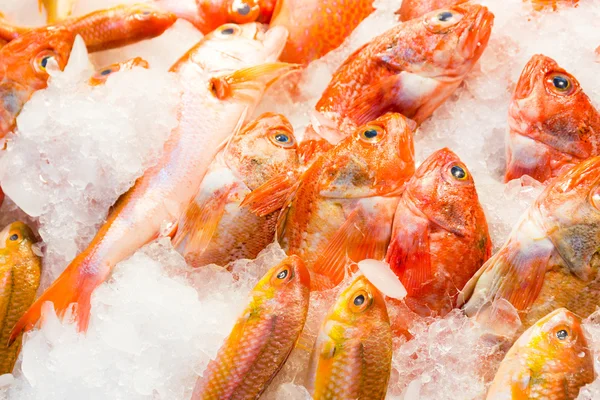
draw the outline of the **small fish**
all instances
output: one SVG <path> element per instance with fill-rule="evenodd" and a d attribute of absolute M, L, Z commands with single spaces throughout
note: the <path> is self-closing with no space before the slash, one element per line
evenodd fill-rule
<path fill-rule="evenodd" d="M 400 9 L 395 13 L 399 15 L 399 20 L 403 22 L 408 21 L 423 16 L 423 15 L 435 10 L 441 9 L 455 5 L 464 3 L 468 0 L 403 0 Z"/>
<path fill-rule="evenodd" d="M 446 148 L 434 153 L 424 161 L 406 185 L 395 214 L 391 240 L 386 257 L 391 269 L 399 276 L 408 293 L 405 301 L 412 310 L 423 316 L 443 316 L 454 308 L 459 291 L 491 255 L 492 245 L 484 212 L 479 201 L 473 178 L 465 165 L 456 154 Z"/>
<path fill-rule="evenodd" d="M 495 330 L 503 325 L 503 319 L 493 317 L 497 309 L 506 301 L 518 311 L 522 324 L 522 331 L 553 310 L 564 307 L 584 317 L 590 315 L 600 303 L 600 258 L 597 251 L 600 247 L 600 156 L 584 161 L 550 183 L 516 225 L 503 247 L 489 259 L 466 285 L 459 297 L 457 306 L 463 305 L 467 316 L 486 315 L 491 323 L 490 329 Z"/>
<path fill-rule="evenodd" d="M 299 254 L 313 274 L 313 289 L 321 289 L 337 285 L 345 277 L 348 260 L 360 261 L 366 258 L 383 259 L 390 240 L 392 219 L 402 187 L 414 172 L 414 158 L 413 135 L 406 119 L 399 114 L 390 113 L 359 128 L 335 147 L 318 157 L 303 174 L 286 199 L 278 224 L 277 239 L 287 254 Z M 269 202 L 269 197 L 265 196 L 264 202 Z"/>
<path fill-rule="evenodd" d="M 576 79 L 561 67 L 552 59 L 543 55 L 534 55 L 525 67 L 521 75 L 511 101 L 508 118 L 510 130 L 507 140 L 507 163 L 505 181 L 517 179 L 524 175 L 528 175 L 541 182 L 554 178 L 583 160 L 600 154 L 600 113 L 596 110 Z"/>
<path fill-rule="evenodd" d="M 47 23 L 51 24 L 64 19 L 71 15 L 72 10 L 77 0 L 39 0 L 39 6 L 41 12 L 42 7 L 46 10 L 47 18 Z"/>
<path fill-rule="evenodd" d="M 298 148 L 291 124 L 283 115 L 267 113 L 246 125 L 242 130 L 234 135 L 224 149 L 216 156 L 207 173 L 194 200 L 181 218 L 173 244 L 191 266 L 197 267 L 213 263 L 224 266 L 237 259 L 253 259 L 269 244 L 273 242 L 278 214 L 278 208 L 263 216 L 257 216 L 245 207 L 241 207 L 242 200 L 253 190 L 261 186 L 273 176 L 281 176 L 290 181 L 283 189 L 297 178 L 299 167 Z"/>
<path fill-rule="evenodd" d="M 522 334 L 509 351 L 502 362 L 487 395 L 486 400 L 525 399 L 570 400 L 576 399 L 582 386 L 591 383 L 594 379 L 594 362 L 579 317 L 566 309 L 560 308 L 543 317 Z"/>
<path fill-rule="evenodd" d="M 392 348 L 392 337 L 387 309 L 383 296 L 364 276 L 359 275 L 339 296 L 336 302 L 329 310 L 321 326 L 310 360 L 308 389 L 314 400 L 334 399 L 339 400 L 367 399 L 374 400 L 384 400 L 391 372 Z"/>
<path fill-rule="evenodd" d="M 11 373 L 20 350 L 21 344 L 21 335 L 19 335 L 13 343 L 7 346 L 12 327 L 33 302 L 40 283 L 41 267 L 41 260 L 31 248 L 36 241 L 34 234 L 28 226 L 21 222 L 14 222 L 3 229 L 0 233 L 0 375 Z"/>
<path fill-rule="evenodd" d="M 334 122 L 339 127 L 348 124 L 352 126 L 361 125 L 388 112 L 398 112 L 420 124 L 434 112 L 458 87 L 477 61 L 486 47 L 491 32 L 494 16 L 486 7 L 476 4 L 462 4 L 429 13 L 420 18 L 400 24 L 374 39 L 353 53 L 337 70 L 316 106 L 316 111 Z"/>
<path fill-rule="evenodd" d="M 74 39 L 73 34 L 65 29 L 43 29 L 31 32 L 12 41 L 0 49 L 0 139 L 4 137 L 15 128 L 16 120 L 24 105 L 35 91 L 46 88 L 49 75 L 46 71 L 49 62 L 55 62 L 61 70 L 66 66 Z"/>
<path fill-rule="evenodd" d="M 64 28 L 70 31 L 75 35 L 81 35 L 89 52 L 94 52 L 112 49 L 121 47 L 158 36 L 175 23 L 176 15 L 164 11 L 150 4 L 139 3 L 141 4 L 123 5 L 108 9 L 95 11 L 84 16 L 66 19 L 43 28 L 35 28 L 15 26 L 4 22 L 0 24 L 0 39 L 13 40 L 33 30 L 46 29 Z"/>
<path fill-rule="evenodd" d="M 292 255 L 267 272 L 250 294 L 250 301 L 242 315 L 237 321 L 230 334 L 219 350 L 216 359 L 210 362 L 202 377 L 198 379 L 191 400 L 258 399 L 285 362 L 293 349 L 303 329 L 308 312 L 310 288 L 310 275 L 301 259 Z"/>
<path fill-rule="evenodd" d="M 372 4 L 374 0 L 278 0 L 271 22 L 271 26 L 283 26 L 287 28 L 290 34 L 285 48 L 281 57 L 282 61 L 302 64 L 306 64 L 321 57 L 340 46 L 347 36 L 368 16 L 374 11 Z"/>
<path fill-rule="evenodd" d="M 87 331 L 90 314 L 90 297 L 96 287 L 106 280 L 117 263 L 129 257 L 138 249 L 158 237 L 173 237 L 177 230 L 177 222 L 196 194 L 212 160 L 226 139 L 248 119 L 268 86 L 282 75 L 298 67 L 293 65 L 275 62 L 284 46 L 287 35 L 284 28 L 273 28 L 265 33 L 257 23 L 240 26 L 231 24 L 223 26 L 204 38 L 171 67 L 170 71 L 177 75 L 183 89 L 180 97 L 178 126 L 172 131 L 165 145 L 162 157 L 137 180 L 134 186 L 119 199 L 87 249 L 78 255 L 50 287 L 40 296 L 14 328 L 12 338 L 24 329 L 31 329 L 40 318 L 42 303 L 52 301 L 58 314 L 62 316 L 72 303 L 77 306 L 76 320 L 80 331 Z"/>
<path fill-rule="evenodd" d="M 100 69 L 91 77 L 89 82 L 91 86 L 97 86 L 105 83 L 109 76 L 120 71 L 129 70 L 133 69 L 135 67 L 139 67 L 147 69 L 149 68 L 149 63 L 145 60 L 139 57 L 136 57 L 125 62 L 115 63 Z"/>

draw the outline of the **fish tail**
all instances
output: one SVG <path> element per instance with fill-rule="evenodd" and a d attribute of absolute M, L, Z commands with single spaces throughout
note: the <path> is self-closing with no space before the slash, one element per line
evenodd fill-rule
<path fill-rule="evenodd" d="M 9 345 L 23 332 L 33 329 L 41 317 L 42 307 L 45 302 L 52 302 L 58 316 L 63 317 L 66 311 L 72 308 L 74 312 L 73 317 L 77 324 L 79 332 L 86 332 L 89 323 L 91 304 L 91 294 L 98 285 L 99 281 L 87 273 L 83 274 L 84 267 L 88 267 L 90 263 L 88 259 L 83 258 L 81 263 L 76 259 L 30 307 L 14 326 L 9 337 Z"/>

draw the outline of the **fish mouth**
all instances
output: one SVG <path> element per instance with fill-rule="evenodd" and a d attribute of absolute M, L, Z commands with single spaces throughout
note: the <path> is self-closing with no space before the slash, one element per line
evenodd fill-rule
<path fill-rule="evenodd" d="M 490 37 L 495 16 L 485 6 L 479 6 L 479 9 L 473 18 L 472 22 L 465 30 L 461 39 L 463 43 L 462 50 L 463 57 L 466 59 L 471 59 L 475 61 L 480 57 L 486 47 Z"/>

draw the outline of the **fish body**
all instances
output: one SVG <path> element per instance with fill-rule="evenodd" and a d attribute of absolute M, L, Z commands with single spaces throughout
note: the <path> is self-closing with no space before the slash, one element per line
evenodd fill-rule
<path fill-rule="evenodd" d="M 95 11 L 84 16 L 66 19 L 43 28 L 20 27 L 4 23 L 0 24 L 0 38 L 6 40 L 13 40 L 32 30 L 55 28 L 64 28 L 70 31 L 75 35 L 81 35 L 89 52 L 94 52 L 122 47 L 131 44 L 158 36 L 175 23 L 176 18 L 174 14 L 164 11 L 150 4 L 139 3 L 141 4 L 120 5 L 109 9 Z"/>
<path fill-rule="evenodd" d="M 387 112 L 398 112 L 420 124 L 442 103 L 454 92 L 477 61 L 486 47 L 491 31 L 494 16 L 486 7 L 475 4 L 462 4 L 429 13 L 420 18 L 400 24 L 384 33 L 354 52 L 338 69 L 316 105 L 316 110 L 341 127 L 348 121 L 354 125 L 361 125 Z"/>
<path fill-rule="evenodd" d="M 179 107 L 179 122 L 165 143 L 162 157 L 138 179 L 132 188 L 121 197 L 87 249 L 79 254 L 17 324 L 14 333 L 31 328 L 39 318 L 42 302 L 51 301 L 60 315 L 73 302 L 78 306 L 77 318 L 79 330 L 85 331 L 89 322 L 90 298 L 92 291 L 105 280 L 117 263 L 130 256 L 139 248 L 160 236 L 172 236 L 177 229 L 177 222 L 196 194 L 212 160 L 228 136 L 243 124 L 258 102 L 267 86 L 290 68 L 288 64 L 274 63 L 285 43 L 286 33 L 284 29 L 275 29 L 264 33 L 256 23 L 242 26 L 225 25 L 205 37 L 170 69 L 178 76 L 182 89 Z"/>
<path fill-rule="evenodd" d="M 508 118 L 510 130 L 507 139 L 507 162 L 505 180 L 517 179 L 524 175 L 528 175 L 543 183 L 554 178 L 583 160 L 600 154 L 600 112 L 594 108 L 589 98 L 584 92 L 576 78 L 562 68 L 552 59 L 543 55 L 534 55 L 526 65 L 521 75 L 511 101 Z"/>
<path fill-rule="evenodd" d="M 149 63 L 145 60 L 139 57 L 134 58 L 124 62 L 116 63 L 110 65 L 99 69 L 89 80 L 90 85 L 97 86 L 105 83 L 109 76 L 120 71 L 129 70 L 133 69 L 135 67 L 139 67 L 147 69 L 149 68 Z"/>
<path fill-rule="evenodd" d="M 399 15 L 399 20 L 403 22 L 411 20 L 422 16 L 432 11 L 449 7 L 456 4 L 460 4 L 465 2 L 465 0 L 403 0 L 400 9 L 395 13 Z"/>
<path fill-rule="evenodd" d="M 600 246 L 600 156 L 584 161 L 553 181 L 536 200 L 513 229 L 507 241 L 498 252 L 491 257 L 467 284 L 459 297 L 459 306 L 464 304 L 464 311 L 470 316 L 488 311 L 493 313 L 503 301 L 508 302 L 518 311 L 522 324 L 521 332 L 555 309 L 564 307 L 584 317 L 590 315 L 600 303 L 600 277 L 598 273 L 600 262 L 597 251 Z M 488 318 L 493 322 L 491 328 L 502 325 L 502 319 Z"/>
<path fill-rule="evenodd" d="M 456 154 L 446 148 L 434 153 L 424 161 L 406 185 L 395 213 L 391 240 L 386 257 L 391 269 L 399 276 L 408 293 L 405 301 L 412 310 L 423 316 L 443 316 L 454 308 L 459 291 L 491 255 L 492 245 L 484 212 L 480 204 L 473 179 L 469 171 Z"/>
<path fill-rule="evenodd" d="M 543 317 L 522 334 L 509 351 L 500 365 L 486 398 L 488 400 L 522 399 L 571 400 L 577 398 L 580 388 L 594 380 L 594 363 L 579 317 L 566 309 L 560 308 Z"/>
<path fill-rule="evenodd" d="M 39 6 L 41 11 L 42 6 L 46 11 L 48 25 L 58 21 L 64 19 L 70 15 L 75 4 L 77 0 L 39 0 Z"/>
<path fill-rule="evenodd" d="M 73 34 L 64 29 L 43 29 L 38 31 L 32 32 L 12 41 L 0 49 L 0 139 L 4 137 L 15 128 L 17 117 L 24 105 L 35 91 L 46 88 L 49 76 L 45 68 L 52 59 L 62 71 L 68 61 L 74 39 Z"/>
<path fill-rule="evenodd" d="M 306 64 L 321 57 L 340 46 L 347 36 L 368 16 L 374 11 L 372 4 L 374 0 L 279 0 L 271 21 L 271 26 L 281 25 L 287 28 L 290 33 L 286 46 L 281 56 L 282 61 L 295 63 Z"/>
<path fill-rule="evenodd" d="M 339 296 L 336 302 L 329 310 L 321 326 L 310 360 L 308 388 L 314 400 L 329 399 L 344 400 L 361 399 L 384 400 L 391 372 L 392 346 L 392 335 L 386 306 L 382 294 L 361 274 Z"/>
<path fill-rule="evenodd" d="M 21 340 L 20 335 L 12 344 L 8 345 L 9 337 L 13 326 L 33 302 L 40 283 L 41 267 L 41 259 L 37 256 L 32 247 L 36 240 L 32 231 L 27 225 L 21 222 L 15 222 L 4 228 L 0 233 L 0 375 L 11 373 L 20 350 Z"/>
<path fill-rule="evenodd" d="M 178 231 L 173 241 L 174 245 L 184 256 L 189 265 L 196 267 L 213 263 L 224 266 L 237 259 L 255 259 L 258 253 L 274 240 L 278 209 L 263 216 L 256 215 L 247 208 L 241 206 L 242 200 L 253 190 L 261 186 L 273 176 L 282 174 L 292 178 L 296 176 L 300 166 L 297 149 L 297 144 L 292 127 L 288 120 L 282 115 L 266 113 L 248 124 L 231 138 L 226 147 L 216 156 L 207 173 L 194 200 L 181 218 Z"/>
<path fill-rule="evenodd" d="M 348 259 L 358 261 L 368 258 L 383 259 L 389 242 L 393 214 L 398 202 L 398 195 L 404 183 L 414 173 L 414 156 L 412 132 L 405 118 L 398 114 L 388 114 L 361 127 L 333 148 L 319 156 L 303 174 L 295 189 L 288 199 L 288 204 L 280 216 L 277 238 L 283 249 L 289 254 L 297 254 L 303 259 L 314 274 L 320 275 L 335 285 L 343 280 Z M 319 279 L 313 276 L 313 287 L 320 288 Z"/>
<path fill-rule="evenodd" d="M 250 294 L 250 300 L 248 305 L 219 350 L 216 358 L 210 362 L 202 377 L 198 379 L 191 400 L 257 399 L 283 365 L 294 347 L 303 329 L 308 311 L 310 288 L 310 274 L 300 258 L 292 256 L 287 258 L 267 272 Z"/>

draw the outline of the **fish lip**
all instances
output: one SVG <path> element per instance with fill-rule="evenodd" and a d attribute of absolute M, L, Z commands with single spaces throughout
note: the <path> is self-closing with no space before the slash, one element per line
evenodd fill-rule
<path fill-rule="evenodd" d="M 493 13 L 489 11 L 487 7 L 481 5 L 470 25 L 466 28 L 461 39 L 464 41 L 462 53 L 465 59 L 474 59 L 478 58 L 486 47 L 491 34 L 493 23 L 495 17 Z M 473 30 L 477 30 L 475 34 L 471 34 Z"/>

